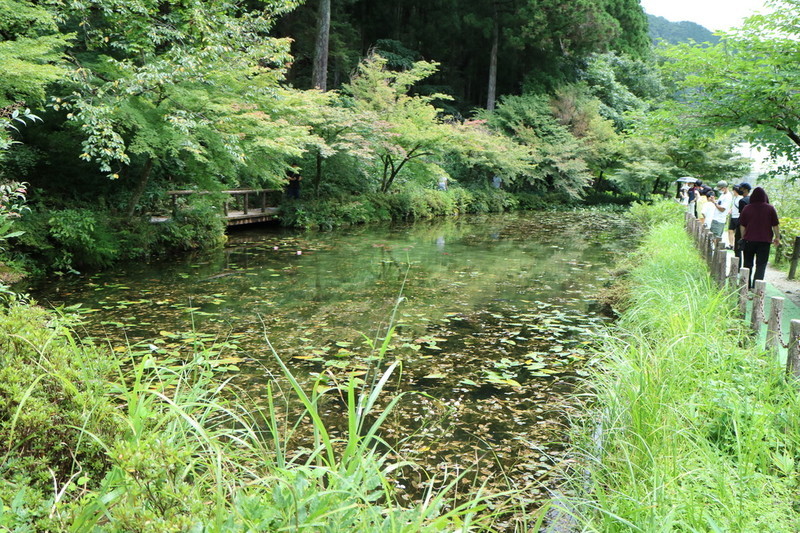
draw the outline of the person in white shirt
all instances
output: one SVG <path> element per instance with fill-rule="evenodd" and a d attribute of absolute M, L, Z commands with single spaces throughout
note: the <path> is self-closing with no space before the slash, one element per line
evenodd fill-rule
<path fill-rule="evenodd" d="M 736 185 L 732 186 L 733 197 L 733 201 L 730 213 L 730 216 L 727 234 L 728 241 L 726 249 L 733 249 L 735 241 L 735 231 L 738 225 L 738 221 L 740 212 L 739 207 L 739 201 L 742 197 L 740 187 Z"/>
<path fill-rule="evenodd" d="M 713 190 L 706 192 L 705 197 L 707 200 L 703 206 L 700 218 L 701 223 L 705 224 L 705 227 L 710 229 L 715 211 L 716 211 L 716 201 L 715 194 Z"/>
<path fill-rule="evenodd" d="M 725 181 L 719 181 L 716 188 L 720 190 L 719 198 L 715 204 L 715 211 L 713 212 L 712 221 L 710 227 L 711 233 L 717 237 L 721 238 L 726 225 L 727 219 L 732 207 L 733 197 L 731 193 L 728 189 L 728 183 Z"/>

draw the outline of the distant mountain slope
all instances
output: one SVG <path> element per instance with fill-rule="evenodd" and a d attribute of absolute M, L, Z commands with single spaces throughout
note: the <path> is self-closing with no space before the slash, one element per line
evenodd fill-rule
<path fill-rule="evenodd" d="M 689 41 L 690 39 L 700 43 L 704 42 L 717 43 L 720 39 L 706 28 L 691 21 L 671 22 L 663 17 L 647 14 L 650 36 L 654 43 L 660 39 L 670 43 L 675 44 Z"/>

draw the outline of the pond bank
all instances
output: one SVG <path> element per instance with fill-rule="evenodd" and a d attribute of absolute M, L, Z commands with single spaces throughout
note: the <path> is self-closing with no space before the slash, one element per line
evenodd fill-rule
<path fill-rule="evenodd" d="M 694 531 L 797 531 L 800 527 L 800 515 L 795 505 L 800 451 L 800 414 L 797 387 L 784 378 L 782 365 L 749 338 L 745 321 L 736 313 L 736 300 L 715 285 L 678 221 L 652 229 L 631 262 L 629 305 L 603 341 L 602 358 L 589 380 L 590 392 L 583 428 L 575 436 L 573 452 L 580 465 L 573 472 L 571 511 L 578 510 L 580 525 L 590 530 Z"/>

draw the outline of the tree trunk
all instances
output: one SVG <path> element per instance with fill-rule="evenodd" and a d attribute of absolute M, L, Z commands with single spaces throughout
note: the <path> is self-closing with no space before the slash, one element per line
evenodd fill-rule
<path fill-rule="evenodd" d="M 594 186 L 595 191 L 602 192 L 603 188 L 604 175 L 604 171 L 601 170 L 599 173 L 595 182 L 595 188 Z"/>
<path fill-rule="evenodd" d="M 152 157 L 148 156 L 138 182 L 130 199 L 126 211 L 127 218 L 132 218 L 139 201 L 145 190 L 153 165 L 153 161 Z"/>
<path fill-rule="evenodd" d="M 316 165 L 314 181 L 314 192 L 315 198 L 319 198 L 319 193 L 321 182 L 322 176 L 322 172 L 323 158 L 321 152 L 317 150 L 316 157 Z"/>
<path fill-rule="evenodd" d="M 491 49 L 489 74 L 486 109 L 492 111 L 495 109 L 497 74 L 498 51 L 499 45 L 499 18 L 496 7 L 495 5 L 492 35 L 492 45 Z"/>
<path fill-rule="evenodd" d="M 331 0 L 320 0 L 317 22 L 317 31 L 312 76 L 312 83 L 314 87 L 323 91 L 327 91 L 327 77 L 329 48 L 330 28 L 331 6 Z"/>

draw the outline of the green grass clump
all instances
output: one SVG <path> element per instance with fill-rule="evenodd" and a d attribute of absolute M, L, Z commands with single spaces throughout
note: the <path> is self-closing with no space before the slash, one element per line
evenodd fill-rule
<path fill-rule="evenodd" d="M 603 340 L 603 359 L 591 375 L 588 408 L 593 416 L 587 416 L 576 438 L 576 450 L 584 459 L 585 469 L 575 475 L 581 518 L 586 529 L 605 531 L 799 531 L 800 523 L 797 493 L 800 476 L 800 401 L 796 385 L 786 382 L 780 363 L 754 347 L 747 336 L 745 324 L 735 313 L 736 300 L 729 290 L 720 290 L 709 278 L 708 271 L 679 222 L 667 222 L 651 230 L 636 255 L 630 278 L 629 306 Z"/>
<path fill-rule="evenodd" d="M 423 498 L 409 502 L 397 488 L 405 472 L 422 470 L 401 457 L 380 437 L 380 426 L 405 394 L 393 395 L 385 390 L 398 366 L 383 359 L 388 341 L 376 349 L 380 361 L 368 383 L 353 376 L 341 389 L 329 390 L 319 382 L 304 388 L 265 342 L 266 348 L 282 365 L 287 390 L 281 390 L 274 379 L 265 375 L 263 401 L 257 403 L 231 384 L 231 359 L 199 344 L 191 355 L 161 354 L 152 346 L 133 346 L 119 360 L 115 352 L 81 344 L 62 318 L 34 306 L 16 305 L 0 313 L 0 531 L 74 531 L 159 533 L 193 531 L 234 532 L 264 531 L 353 532 L 430 532 L 464 530 L 489 531 L 504 507 L 507 495 L 489 497 L 477 486 L 466 494 L 459 492 L 464 473 L 445 479 L 429 479 Z M 343 425 L 336 421 L 337 431 L 329 427 L 320 407 L 334 402 L 344 404 Z"/>

